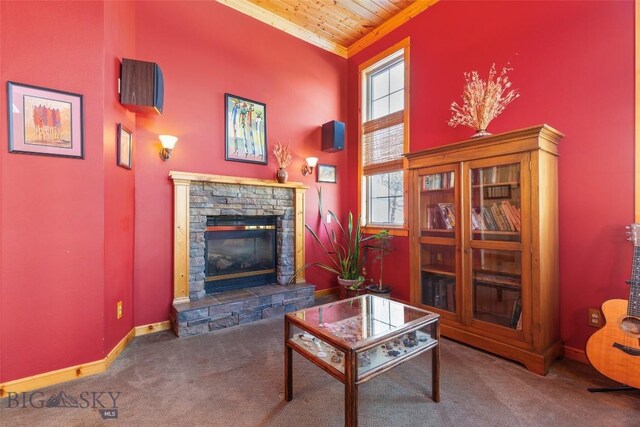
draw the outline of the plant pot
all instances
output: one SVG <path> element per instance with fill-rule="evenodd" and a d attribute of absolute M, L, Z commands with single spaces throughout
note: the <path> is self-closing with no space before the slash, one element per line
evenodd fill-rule
<path fill-rule="evenodd" d="M 490 133 L 486 131 L 488 130 L 484 129 L 478 129 L 475 134 L 471 136 L 471 138 L 475 138 L 487 136 L 493 135 Z"/>
<path fill-rule="evenodd" d="M 276 178 L 278 183 L 286 183 L 287 179 L 288 179 L 288 175 L 287 171 L 283 168 L 279 168 L 276 174 Z"/>
<path fill-rule="evenodd" d="M 389 299 L 391 291 L 391 287 L 387 285 L 382 285 L 381 288 L 378 284 L 373 284 L 366 287 L 369 294 L 376 295 L 376 296 Z"/>
<path fill-rule="evenodd" d="M 363 284 L 363 280 L 358 279 L 350 280 L 339 277 L 337 279 L 340 286 L 340 297 L 344 299 L 360 295 L 366 293 L 366 288 Z"/>

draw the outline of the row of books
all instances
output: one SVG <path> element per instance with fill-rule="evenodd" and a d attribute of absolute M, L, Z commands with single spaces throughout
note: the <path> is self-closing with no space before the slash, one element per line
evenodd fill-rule
<path fill-rule="evenodd" d="M 455 176 L 455 172 L 451 171 L 452 172 L 446 172 L 428 175 L 423 177 L 423 190 L 436 190 L 450 188 L 454 187 Z"/>
<path fill-rule="evenodd" d="M 427 273 L 423 273 L 422 284 L 422 303 L 430 306 L 447 310 L 453 312 L 456 310 L 455 302 L 456 296 L 456 285 L 455 278 L 451 277 L 446 277 L 434 275 Z"/>
<path fill-rule="evenodd" d="M 471 173 L 473 185 L 486 184 L 491 184 L 511 182 L 519 182 L 520 178 L 520 164 L 511 164 L 509 165 L 496 166 L 477 169 L 472 169 Z"/>
<path fill-rule="evenodd" d="M 426 228 L 432 229 L 449 230 L 454 230 L 456 222 L 455 217 L 455 207 L 453 203 L 440 203 L 431 207 L 426 208 Z"/>
<path fill-rule="evenodd" d="M 489 167 L 478 169 L 471 170 L 472 185 L 519 182 L 520 178 L 520 164 L 506 165 Z M 455 171 L 444 172 L 423 176 L 423 190 L 437 190 L 449 188 L 453 188 L 455 180 Z"/>
<path fill-rule="evenodd" d="M 512 205 L 509 201 L 505 200 L 500 203 L 497 202 L 485 207 L 472 209 L 472 226 L 473 230 L 490 231 L 521 231 L 521 225 L 520 211 L 516 206 Z"/>
<path fill-rule="evenodd" d="M 484 198 L 491 199 L 507 199 L 511 197 L 511 186 L 507 184 L 508 185 L 499 185 L 483 187 L 483 194 Z"/>

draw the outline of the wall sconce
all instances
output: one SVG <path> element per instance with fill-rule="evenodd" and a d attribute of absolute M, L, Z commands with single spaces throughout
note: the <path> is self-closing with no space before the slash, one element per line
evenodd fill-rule
<path fill-rule="evenodd" d="M 178 139 L 177 137 L 169 135 L 159 135 L 159 138 L 162 144 L 162 149 L 160 153 L 160 156 L 164 162 L 169 159 L 172 151 L 176 144 Z"/>
<path fill-rule="evenodd" d="M 306 162 L 303 166 L 302 169 L 302 173 L 305 177 L 306 176 L 313 173 L 313 168 L 317 165 L 318 159 L 317 157 L 307 157 L 306 160 L 305 158 Z"/>

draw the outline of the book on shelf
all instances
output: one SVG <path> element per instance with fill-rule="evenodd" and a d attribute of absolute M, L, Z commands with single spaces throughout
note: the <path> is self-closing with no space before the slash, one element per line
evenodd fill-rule
<path fill-rule="evenodd" d="M 497 230 L 500 231 L 506 231 L 510 230 L 505 220 L 502 215 L 498 206 L 496 203 L 495 203 L 490 206 L 491 215 L 492 214 L 495 220 L 498 227 Z"/>
<path fill-rule="evenodd" d="M 505 201 L 503 201 L 498 207 L 507 225 L 507 230 L 505 231 L 516 231 L 515 225 L 513 220 L 511 216 L 511 210 L 505 206 Z"/>
<path fill-rule="evenodd" d="M 471 216 L 472 230 L 482 230 L 485 228 L 483 228 L 479 217 L 478 214 L 475 209 L 471 209 Z"/>
<path fill-rule="evenodd" d="M 438 203 L 439 208 L 442 214 L 446 227 L 446 229 L 451 230 L 455 228 L 456 221 L 455 220 L 455 207 L 453 203 Z"/>
<path fill-rule="evenodd" d="M 426 210 L 426 228 L 431 229 L 436 229 L 443 230 L 448 229 L 443 213 L 439 207 L 427 207 Z"/>
<path fill-rule="evenodd" d="M 510 322 L 510 327 L 516 329 L 521 317 L 522 305 L 521 300 L 521 296 L 517 295 L 515 298 L 512 311 Z"/>
<path fill-rule="evenodd" d="M 521 229 L 521 219 L 520 210 L 514 205 L 509 205 L 516 223 L 517 230 L 520 231 Z"/>
<path fill-rule="evenodd" d="M 455 312 L 456 289 L 456 285 L 454 280 L 453 279 L 449 279 L 446 284 L 447 288 L 447 307 L 446 307 L 448 311 Z"/>
<path fill-rule="evenodd" d="M 509 220 L 510 224 L 512 227 L 513 231 L 520 231 L 520 216 L 518 211 L 514 209 L 514 206 L 509 203 L 509 201 L 504 200 L 501 205 L 501 208 L 505 215 Z"/>
<path fill-rule="evenodd" d="M 482 207 L 481 209 L 485 223 L 487 226 L 486 230 L 492 231 L 496 231 L 498 228 L 496 223 L 495 220 L 491 214 L 490 210 L 485 207 Z"/>

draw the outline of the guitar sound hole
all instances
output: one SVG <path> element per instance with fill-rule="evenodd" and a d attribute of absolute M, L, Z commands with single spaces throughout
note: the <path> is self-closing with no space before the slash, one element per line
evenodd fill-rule
<path fill-rule="evenodd" d="M 640 319 L 632 317 L 627 317 L 622 320 L 621 325 L 622 328 L 625 332 L 636 335 L 640 335 Z"/>

